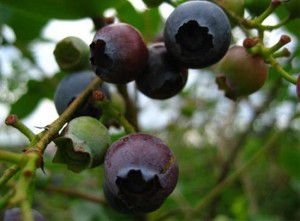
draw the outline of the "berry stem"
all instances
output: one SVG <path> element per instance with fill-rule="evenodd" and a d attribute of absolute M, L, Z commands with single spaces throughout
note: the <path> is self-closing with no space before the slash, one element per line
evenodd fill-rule
<path fill-rule="evenodd" d="M 268 59 L 269 62 L 276 71 L 285 79 L 291 83 L 295 84 L 296 86 L 297 82 L 297 78 L 293 76 L 291 76 L 288 72 L 284 70 L 281 66 L 273 56 L 269 56 Z"/>
<path fill-rule="evenodd" d="M 259 16 L 251 21 L 252 24 L 253 22 L 253 25 L 261 25 L 265 19 L 271 15 L 279 5 L 278 4 L 274 4 L 272 1 L 270 4 L 264 12 Z"/>
<path fill-rule="evenodd" d="M 16 153 L 10 152 L 11 151 L 0 150 L 0 160 L 8 162 L 15 164 L 19 164 L 23 158 L 24 156 L 24 155 Z"/>
<path fill-rule="evenodd" d="M 18 130 L 23 134 L 30 140 L 28 141 L 33 141 L 35 138 L 35 134 L 24 124 L 20 121 L 16 115 L 9 115 L 6 119 L 5 121 L 6 125 L 11 126 Z"/>
<path fill-rule="evenodd" d="M 0 210 L 4 208 L 6 206 L 10 199 L 13 195 L 13 191 L 8 191 L 10 192 L 7 192 L 4 196 L 0 198 Z"/>
<path fill-rule="evenodd" d="M 43 190 L 48 192 L 60 194 L 73 198 L 78 198 L 82 199 L 99 204 L 106 206 L 106 202 L 105 202 L 104 198 L 89 194 L 76 191 L 76 190 L 67 189 L 53 186 L 49 185 L 44 189 Z"/>
<path fill-rule="evenodd" d="M 126 111 L 125 116 L 131 124 L 135 129 L 137 131 L 139 131 L 138 121 L 137 116 L 138 112 L 137 108 L 135 104 L 130 97 L 128 92 L 127 87 L 126 85 L 117 85 L 118 92 L 122 95 L 124 100 L 125 100 L 126 107 Z"/>
<path fill-rule="evenodd" d="M 41 136 L 39 140 L 36 145 L 36 146 L 39 150 L 44 151 L 46 147 L 56 135 L 59 131 L 70 119 L 80 105 L 84 102 L 94 89 L 102 83 L 101 79 L 97 77 L 93 80 L 85 90 L 78 96 L 60 116 L 60 117 L 53 122 L 47 129 L 40 134 Z"/>
<path fill-rule="evenodd" d="M 0 179 L 0 188 L 8 182 L 13 176 L 17 174 L 17 173 L 20 169 L 20 167 L 16 165 L 14 165 L 12 166 L 4 171 L 4 172 Z"/>

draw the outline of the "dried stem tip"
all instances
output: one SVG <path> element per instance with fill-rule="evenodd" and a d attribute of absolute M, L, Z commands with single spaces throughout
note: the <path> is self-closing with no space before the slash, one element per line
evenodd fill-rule
<path fill-rule="evenodd" d="M 243 43 L 243 46 L 247 49 L 248 49 L 252 48 L 258 44 L 259 40 L 258 38 L 246 38 Z"/>
<path fill-rule="evenodd" d="M 280 44 L 285 45 L 289 43 L 290 41 L 291 43 L 291 38 L 287 35 L 282 35 L 280 39 Z"/>
<path fill-rule="evenodd" d="M 15 115 L 10 115 L 6 118 L 5 123 L 7 126 L 11 126 L 15 125 L 18 121 L 19 120 L 17 116 Z"/>

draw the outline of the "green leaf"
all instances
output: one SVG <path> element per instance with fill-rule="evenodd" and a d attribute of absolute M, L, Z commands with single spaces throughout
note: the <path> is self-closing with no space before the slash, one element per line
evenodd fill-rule
<path fill-rule="evenodd" d="M 62 77 L 62 74 L 58 74 L 51 78 L 47 78 L 43 80 L 40 81 L 36 80 L 29 80 L 27 84 L 27 92 L 22 95 L 11 107 L 11 111 L 9 111 L 13 114 L 15 114 L 20 118 L 24 118 L 30 114 L 38 105 L 40 101 L 44 98 L 47 98 L 52 99 L 54 95 L 54 92 L 59 81 Z"/>
<path fill-rule="evenodd" d="M 144 36 L 147 41 L 152 40 L 153 36 L 155 36 L 159 30 L 159 29 L 161 25 L 161 18 L 159 12 L 157 8 L 147 10 L 143 12 L 140 12 L 136 11 L 134 7 L 128 2 L 125 5 L 125 3 L 120 7 L 116 8 L 117 12 L 118 12 L 118 16 L 122 22 L 124 22 L 128 23 L 132 25 L 140 31 Z"/>

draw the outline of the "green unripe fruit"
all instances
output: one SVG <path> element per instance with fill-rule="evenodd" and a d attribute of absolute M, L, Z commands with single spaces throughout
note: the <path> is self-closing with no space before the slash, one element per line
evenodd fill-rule
<path fill-rule="evenodd" d="M 161 0 L 143 0 L 143 1 L 147 6 L 148 7 L 150 8 L 157 7 L 163 3 L 165 1 Z"/>
<path fill-rule="evenodd" d="M 245 0 L 245 6 L 250 12 L 252 14 L 256 16 L 260 15 L 261 13 L 265 11 L 270 4 L 271 2 L 271 0 Z"/>
<path fill-rule="evenodd" d="M 240 46 L 234 46 L 229 50 L 225 56 L 221 61 L 218 66 L 218 70 L 220 71 L 221 75 L 217 77 L 217 83 L 220 89 L 225 90 L 225 96 L 229 98 L 234 100 L 238 98 L 238 97 L 250 95 L 260 89 L 264 84 L 267 78 L 268 72 L 268 67 L 264 61 L 261 57 L 249 54 L 245 48 Z"/>
<path fill-rule="evenodd" d="M 61 70 L 68 72 L 81 71 L 79 70 L 87 69 L 89 66 L 89 48 L 87 44 L 80 39 L 76 37 L 67 37 L 57 43 L 54 52 L 55 59 Z"/>
<path fill-rule="evenodd" d="M 103 125 L 97 120 L 86 116 L 82 117 L 76 118 L 70 121 L 68 125 L 63 132 L 63 136 L 53 140 L 57 147 L 57 151 L 52 162 L 66 164 L 68 168 L 74 172 L 80 172 L 85 169 L 92 168 L 99 166 L 103 162 L 105 154 L 107 149 L 111 143 L 111 139 L 108 132 L 107 128 Z"/>

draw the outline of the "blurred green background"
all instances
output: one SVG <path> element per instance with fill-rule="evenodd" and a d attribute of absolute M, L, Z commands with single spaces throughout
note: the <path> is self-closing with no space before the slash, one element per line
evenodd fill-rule
<path fill-rule="evenodd" d="M 166 101 L 153 101 L 136 92 L 134 84 L 128 84 L 130 94 L 136 99 L 139 110 L 139 119 L 142 131 L 158 136 L 168 144 L 177 156 L 180 170 L 180 178 L 176 189 L 166 201 L 162 208 L 148 216 L 148 220 L 154 220 L 175 209 L 180 208 L 188 214 L 177 213 L 163 220 L 205 220 L 211 216 L 215 221 L 244 220 L 263 221 L 300 220 L 300 119 L 291 119 L 300 109 L 296 94 L 295 86 L 280 79 L 277 74 L 271 67 L 267 84 L 258 93 L 234 103 L 223 96 L 215 84 L 215 74 L 212 69 L 191 70 L 188 83 L 184 91 L 176 97 Z M 5 126 L 4 119 L 10 112 L 18 115 L 32 129 L 38 132 L 39 128 L 51 123 L 57 116 L 52 101 L 55 89 L 61 78 L 66 74 L 59 71 L 52 54 L 56 42 L 65 37 L 72 35 L 79 37 L 90 43 L 95 32 L 91 18 L 115 15 L 119 21 L 130 23 L 142 32 L 145 40 L 149 43 L 162 32 L 164 22 L 173 7 L 165 3 L 158 8 L 147 9 L 142 1 L 110 0 L 43 0 L 0 0 L 0 147 L 19 152 L 26 144 L 25 139 L 16 131 Z M 112 220 L 138 220 L 142 218 L 118 214 L 106 206 L 58 193 L 61 188 L 90 194 L 101 199 L 103 171 L 102 167 L 75 174 L 68 170 L 63 166 L 51 163 L 54 145 L 50 145 L 46 154 L 45 174 L 39 171 L 37 179 L 37 187 L 33 207 L 41 212 L 50 221 L 68 220 L 81 221 Z M 232 154 L 232 150 L 237 150 L 237 155 L 231 163 L 231 171 L 237 169 L 265 144 L 272 134 L 277 131 L 282 131 L 280 138 L 269 152 L 235 182 L 223 191 L 220 197 L 214 203 L 209 205 L 197 216 L 188 216 L 189 209 L 197 204 L 216 184 L 227 158 Z M 289 47 L 293 54 L 292 58 L 281 59 L 283 66 L 292 73 L 300 73 L 300 19 L 294 19 L 282 28 L 267 35 L 267 45 L 279 39 L 281 33 L 288 33 L 293 40 Z M 241 44 L 246 36 L 237 25 L 233 30 L 233 44 Z M 273 23 L 286 16 L 287 11 L 283 7 L 266 22 Z M 249 17 L 255 10 L 245 8 L 245 16 Z M 111 133 L 117 136 L 122 131 L 111 129 Z M 0 164 L 0 172 L 8 166 L 4 164 Z"/>

